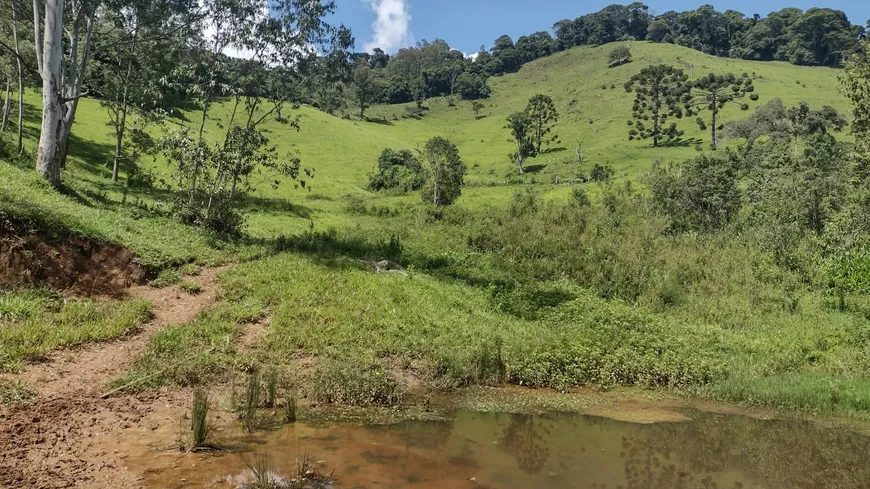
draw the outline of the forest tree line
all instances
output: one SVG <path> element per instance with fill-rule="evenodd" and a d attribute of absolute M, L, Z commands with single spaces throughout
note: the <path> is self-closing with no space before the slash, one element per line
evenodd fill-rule
<path fill-rule="evenodd" d="M 421 41 L 415 46 L 401 49 L 392 56 L 377 48 L 371 53 L 355 53 L 347 60 L 358 70 L 371 70 L 370 103 L 406 103 L 432 97 L 457 95 L 464 99 L 486 98 L 490 91 L 485 82 L 489 77 L 518 71 L 525 63 L 577 46 L 596 46 L 618 41 L 646 41 L 684 46 L 715 56 L 764 61 L 784 61 L 798 65 L 841 66 L 846 56 L 855 50 L 859 41 L 867 33 L 864 26 L 852 24 L 844 12 L 828 8 L 812 8 L 806 11 L 796 8 L 785 8 L 762 17 L 757 14 L 751 16 L 732 10 L 720 12 L 708 4 L 686 12 L 669 11 L 655 16 L 644 3 L 636 2 L 628 5 L 613 4 L 597 12 L 556 22 L 550 32 L 540 31 L 514 39 L 507 35 L 497 38 L 489 50 L 483 45 L 475 56 L 467 57 L 443 40 Z"/>

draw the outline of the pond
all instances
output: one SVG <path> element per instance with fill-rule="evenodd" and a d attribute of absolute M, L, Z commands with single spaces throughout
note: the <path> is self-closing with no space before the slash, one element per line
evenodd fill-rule
<path fill-rule="evenodd" d="M 366 426 L 355 424 L 296 424 L 255 437 L 225 435 L 226 452 L 176 455 L 171 464 L 145 471 L 144 481 L 148 487 L 238 487 L 246 478 L 244 454 L 265 454 L 276 475 L 291 478 L 299 460 L 307 457 L 320 473 L 333 473 L 336 488 L 454 488 L 707 489 L 854 489 L 870 487 L 870 438 L 848 430 L 802 421 L 767 420 L 683 409 L 684 421 L 641 424 L 579 414 L 555 413 L 536 415 L 457 412 L 447 421 L 410 421 L 392 425 Z"/>

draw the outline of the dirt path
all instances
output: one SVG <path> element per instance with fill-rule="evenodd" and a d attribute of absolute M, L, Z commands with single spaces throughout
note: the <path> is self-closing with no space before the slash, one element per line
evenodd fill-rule
<path fill-rule="evenodd" d="M 106 343 L 90 344 L 80 348 L 55 353 L 48 362 L 32 365 L 19 374 L 7 376 L 22 381 L 37 394 L 37 401 L 28 408 L 12 412 L 0 410 L 0 487 L 32 488 L 89 487 L 97 488 L 140 487 L 137 477 L 125 470 L 119 452 L 106 452 L 104 438 L 129 428 L 156 410 L 179 405 L 187 398 L 184 392 L 160 392 L 143 395 L 128 395 L 107 399 L 101 398 L 105 384 L 125 372 L 142 353 L 149 337 L 166 326 L 188 322 L 217 299 L 218 287 L 217 276 L 223 268 L 203 270 L 195 279 L 202 287 L 200 294 L 192 295 L 181 292 L 175 287 L 156 289 L 145 286 L 132 287 L 129 291 L 130 296 L 148 299 L 152 302 L 152 319 L 134 335 Z"/>

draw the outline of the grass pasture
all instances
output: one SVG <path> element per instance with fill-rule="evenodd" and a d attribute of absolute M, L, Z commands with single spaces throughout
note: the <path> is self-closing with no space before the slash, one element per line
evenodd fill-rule
<path fill-rule="evenodd" d="M 294 189 L 290 181 L 274 189 L 264 183 L 244 202 L 247 238 L 230 244 L 174 221 L 166 212 L 167 186 L 141 190 L 110 183 L 108 166 L 112 153 L 106 118 L 97 101 L 84 99 L 79 106 L 65 194 L 54 193 L 19 162 L 0 163 L 0 214 L 26 218 L 45 228 L 107 240 L 130 248 L 145 265 L 163 269 L 166 283 L 180 280 L 175 268 L 187 263 L 241 262 L 222 275 L 222 300 L 191 322 L 166 328 L 149 339 L 146 353 L 118 384 L 141 378 L 140 387 L 200 384 L 263 364 L 291 368 L 299 355 L 311 355 L 339 380 L 346 374 L 330 365 L 382 365 L 410 371 L 433 387 L 450 387 L 505 382 L 560 390 L 587 384 L 607 389 L 622 384 L 659 388 L 753 404 L 869 416 L 870 398 L 863 379 L 870 373 L 870 316 L 862 308 L 864 297 L 849 297 L 850 308 L 838 311 L 827 291 L 776 265 L 751 233 L 736 229 L 708 235 L 672 235 L 645 199 L 643 177 L 655 162 L 681 161 L 708 150 L 708 138 L 691 119 L 681 121 L 688 145 L 655 149 L 647 142 L 626 141 L 632 101 L 621 85 L 644 66 L 663 62 L 694 71 L 695 78 L 710 72 L 754 74 L 758 105 L 778 96 L 789 106 L 806 99 L 814 109 L 829 104 L 845 112 L 848 104 L 837 90 L 836 70 L 716 58 L 674 45 L 631 42 L 633 62 L 609 69 L 606 58 L 613 45 L 576 48 L 526 64 L 519 72 L 491 79 L 492 95 L 476 120 L 469 102 L 433 98 L 420 118 L 407 118 L 405 106 L 374 106 L 367 121 L 331 116 L 303 106 L 299 133 L 270 122 L 270 134 L 280 153 L 296 153 L 314 173 L 310 190 Z M 50 312 L 40 297 L 7 292 L 0 299 L 0 365 L 9 370 L 19 361 L 90 338 L 114 337 L 136 326 L 148 307 L 134 301 L 115 304 L 72 303 Z M 424 207 L 418 194 L 379 194 L 366 190 L 367 178 L 383 148 L 415 149 L 435 135 L 454 141 L 470 171 L 457 205 L 441 211 Z M 555 129 L 560 141 L 528 163 L 529 174 L 518 177 L 507 157 L 512 148 L 503 121 L 536 93 L 552 95 L 561 117 Z M 575 182 L 576 173 L 597 163 L 613 166 L 617 179 L 607 184 Z M 254 323 L 267 325 L 251 351 L 241 351 L 235 341 Z M 140 163 L 159 182 L 173 181 L 165 161 L 158 157 Z M 401 264 L 406 274 L 372 272 L 371 262 L 385 258 Z M 32 149 L 35 137 L 34 94 L 28 94 L 27 143 Z M 27 339 L 52 324 L 53 340 L 31 348 Z M 589 195 L 592 206 L 580 205 L 572 195 L 579 188 Z M 726 121 L 747 116 L 732 106 L 723 112 Z M 581 141 L 585 163 L 579 168 L 573 152 Z M 206 129 L 215 135 L 219 119 L 212 119 Z M 383 371 L 366 368 L 367 379 Z M 196 282 L 185 285 L 194 294 Z"/>

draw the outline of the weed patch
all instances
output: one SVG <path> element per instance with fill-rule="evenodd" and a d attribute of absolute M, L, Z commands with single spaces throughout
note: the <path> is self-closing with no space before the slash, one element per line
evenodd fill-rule
<path fill-rule="evenodd" d="M 0 379 L 0 403 L 13 410 L 27 408 L 34 400 L 37 395 L 19 380 L 12 380 Z"/>
<path fill-rule="evenodd" d="M 404 395 L 403 387 L 392 375 L 388 369 L 374 362 L 364 362 L 358 359 L 345 358 L 323 359 L 315 377 L 313 389 L 315 399 L 320 403 L 356 406 L 392 406 L 400 403 Z"/>

